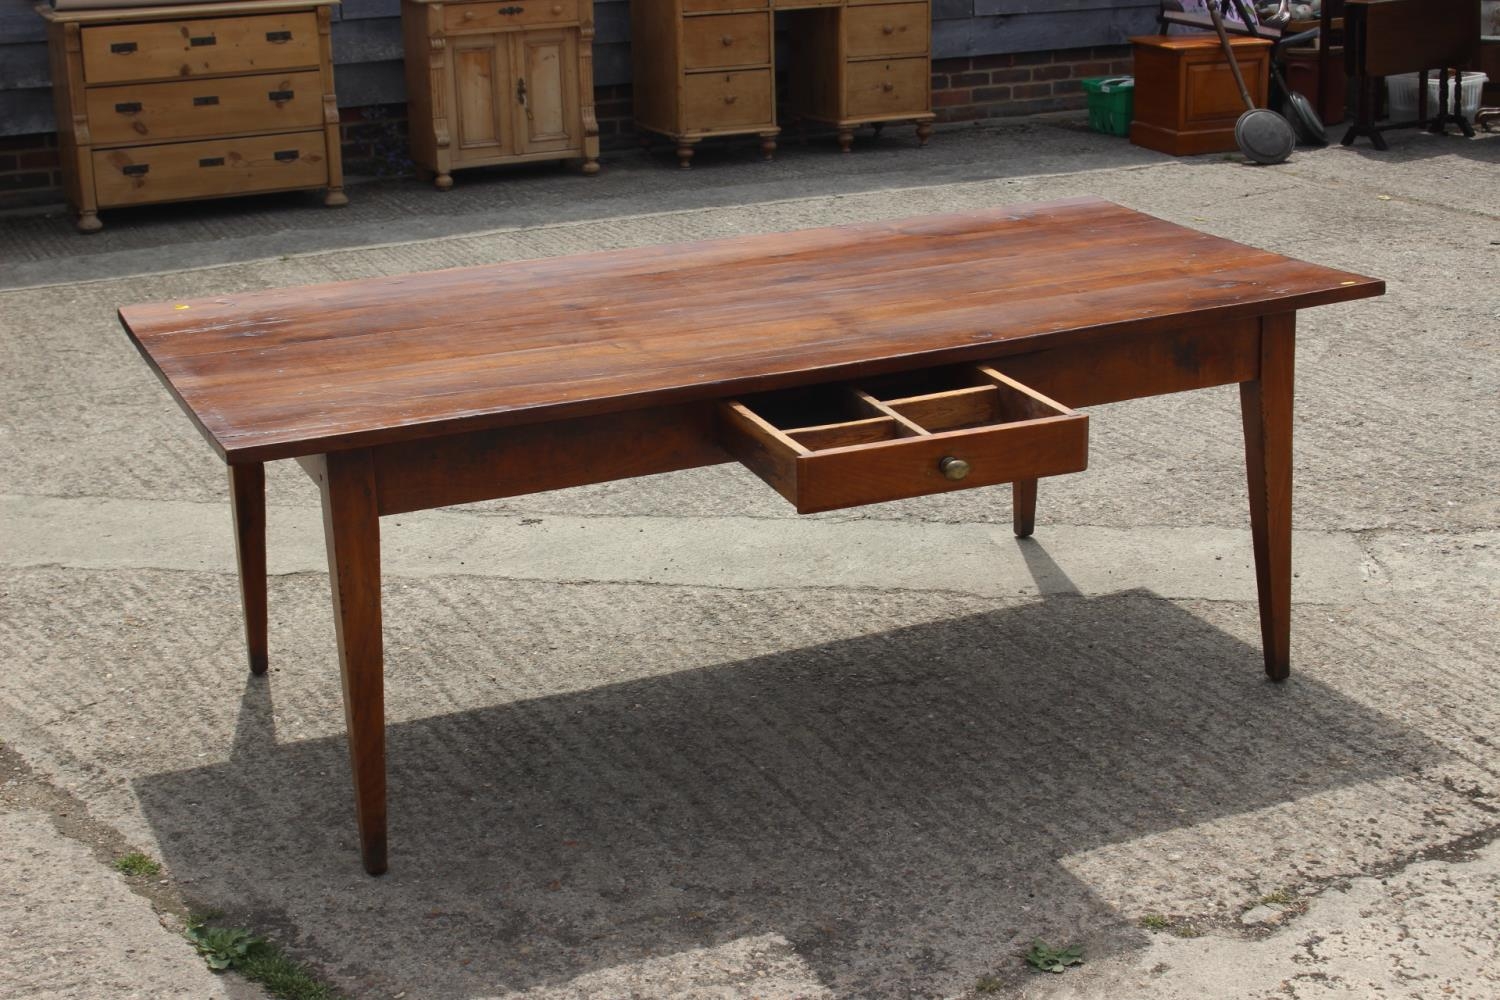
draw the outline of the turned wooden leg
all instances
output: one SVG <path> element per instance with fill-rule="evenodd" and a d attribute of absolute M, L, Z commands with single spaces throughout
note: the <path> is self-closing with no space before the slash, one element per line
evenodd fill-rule
<path fill-rule="evenodd" d="M 1013 530 L 1016 537 L 1023 538 L 1029 537 L 1034 533 L 1038 485 L 1038 479 L 1019 480 L 1013 483 Z"/>
<path fill-rule="evenodd" d="M 916 135 L 920 147 L 926 147 L 933 130 L 931 122 L 922 121 L 916 126 Z"/>
<path fill-rule="evenodd" d="M 325 206 L 330 207 L 343 207 L 348 205 L 348 198 L 341 187 L 331 187 L 326 190 L 324 201 Z"/>
<path fill-rule="evenodd" d="M 76 229 L 81 233 L 94 233 L 102 230 L 103 225 L 95 210 L 86 209 L 79 212 L 75 225 Z"/>
<path fill-rule="evenodd" d="M 761 152 L 764 160 L 769 161 L 774 160 L 774 154 L 777 148 L 777 133 L 761 133 L 760 136 L 761 141 L 760 146 Z"/>
<path fill-rule="evenodd" d="M 840 129 L 837 134 L 837 139 L 842 153 L 847 154 L 851 153 L 854 136 L 852 129 Z"/>
<path fill-rule="evenodd" d="M 1262 319 L 1259 379 L 1240 384 L 1245 439 L 1250 508 L 1265 669 L 1271 680 L 1282 681 L 1289 675 L 1289 655 L 1292 567 L 1291 511 L 1292 507 L 1292 434 L 1295 314 L 1289 313 Z"/>
<path fill-rule="evenodd" d="M 321 491 L 347 731 L 363 866 L 371 874 L 382 874 L 387 867 L 385 735 L 383 705 L 383 659 L 380 590 L 379 526 L 372 458 L 367 450 L 331 453 L 313 464 Z"/>
<path fill-rule="evenodd" d="M 265 500 L 264 495 L 264 464 L 257 463 L 248 465 L 230 465 L 228 471 L 244 624 L 250 670 L 254 674 L 262 676 L 268 669 L 268 637 Z"/>
<path fill-rule="evenodd" d="M 690 141 L 679 140 L 676 150 L 676 155 L 679 161 L 679 166 L 684 169 L 690 168 L 692 158 L 694 154 L 694 143 Z"/>
<path fill-rule="evenodd" d="M 435 188 L 439 191 L 449 191 L 453 186 L 453 179 L 451 173 L 445 172 L 437 172 L 433 181 Z"/>
<path fill-rule="evenodd" d="M 593 176 L 598 174 L 601 168 L 597 158 L 586 158 L 582 165 L 582 173 L 587 176 Z"/>

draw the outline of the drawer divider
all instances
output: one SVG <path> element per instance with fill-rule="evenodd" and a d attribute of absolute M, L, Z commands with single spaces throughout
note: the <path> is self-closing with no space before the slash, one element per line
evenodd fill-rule
<path fill-rule="evenodd" d="M 851 388 L 850 390 L 861 406 L 873 415 L 891 418 L 896 422 L 900 437 L 931 436 L 929 431 L 885 403 L 861 389 Z"/>

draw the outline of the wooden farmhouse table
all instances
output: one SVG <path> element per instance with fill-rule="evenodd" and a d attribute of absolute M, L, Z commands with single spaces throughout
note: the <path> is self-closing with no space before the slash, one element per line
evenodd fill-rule
<path fill-rule="evenodd" d="M 1088 418 L 1073 407 L 1235 383 L 1240 386 L 1265 670 L 1274 681 L 1288 676 L 1291 567 L 1291 453 L 1295 311 L 1384 293 L 1383 281 L 1309 264 L 1200 233 L 1104 201 L 1084 198 L 976 212 L 574 256 L 126 307 L 119 318 L 143 356 L 227 464 L 251 671 L 267 670 L 264 462 L 295 458 L 320 486 L 363 866 L 372 874 L 387 868 L 379 517 L 740 460 L 804 513 L 998 483 L 1013 483 L 1015 533 L 1032 533 L 1039 478 L 1085 468 Z"/>

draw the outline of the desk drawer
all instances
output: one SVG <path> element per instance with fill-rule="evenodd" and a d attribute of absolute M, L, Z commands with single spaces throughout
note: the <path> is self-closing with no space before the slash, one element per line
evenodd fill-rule
<path fill-rule="evenodd" d="M 740 126 L 771 125 L 773 120 L 772 79 L 768 69 L 727 73 L 717 72 L 687 74 L 684 83 L 682 120 L 684 129 L 690 131 L 710 131 Z"/>
<path fill-rule="evenodd" d="M 319 66 L 319 42 L 316 15 L 310 12 L 278 15 L 153 22 L 85 27 L 81 33 L 85 80 L 89 84 L 116 83 Z"/>
<path fill-rule="evenodd" d="M 927 3 L 906 3 L 851 7 L 845 13 L 846 53 L 849 58 L 914 55 L 924 55 L 928 52 L 929 32 L 929 8 Z"/>
<path fill-rule="evenodd" d="M 766 13 L 744 13 L 683 18 L 683 47 L 685 68 L 690 71 L 723 67 L 763 65 L 770 61 L 770 16 Z"/>
<path fill-rule="evenodd" d="M 721 403 L 718 434 L 724 447 L 804 513 L 816 512 L 1080 471 L 1087 466 L 1087 419 L 987 366 L 970 367 L 856 384 L 811 387 Z"/>
<path fill-rule="evenodd" d="M 579 0 L 542 0 L 535 2 L 528 0 L 506 0 L 502 2 L 464 3 L 445 6 L 443 11 L 444 29 L 451 34 L 469 31 L 491 31 L 514 27 L 547 24 L 566 24 L 578 21 Z"/>
<path fill-rule="evenodd" d="M 846 63 L 847 95 L 847 112 L 849 117 L 892 116 L 925 112 L 929 110 L 930 63 L 925 57 L 892 60 L 880 60 Z"/>
<path fill-rule="evenodd" d="M 762 9 L 769 7 L 769 0 L 683 0 L 683 12 L 692 13 L 741 10 Z"/>
<path fill-rule="evenodd" d="M 91 88 L 86 91 L 90 127 L 95 145 L 130 144 L 223 134 L 229 122 L 236 132 L 294 131 L 322 125 L 321 74 L 315 70 L 283 74 Z"/>
<path fill-rule="evenodd" d="M 272 135 L 103 150 L 93 153 L 96 194 L 101 207 L 322 186 L 328 182 L 328 165 L 323 132 L 319 131 L 288 135 Z"/>

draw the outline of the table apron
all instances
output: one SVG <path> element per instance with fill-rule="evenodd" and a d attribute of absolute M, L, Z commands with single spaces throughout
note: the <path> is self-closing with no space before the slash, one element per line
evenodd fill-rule
<path fill-rule="evenodd" d="M 713 399 L 699 402 L 518 426 L 371 447 L 379 515 L 386 515 L 574 487 L 718 464 L 734 460 L 717 442 Z M 1262 317 L 1251 317 L 1120 337 L 1116 334 L 1057 347 L 996 356 L 987 363 L 1071 408 L 1255 380 L 1259 376 Z"/>

